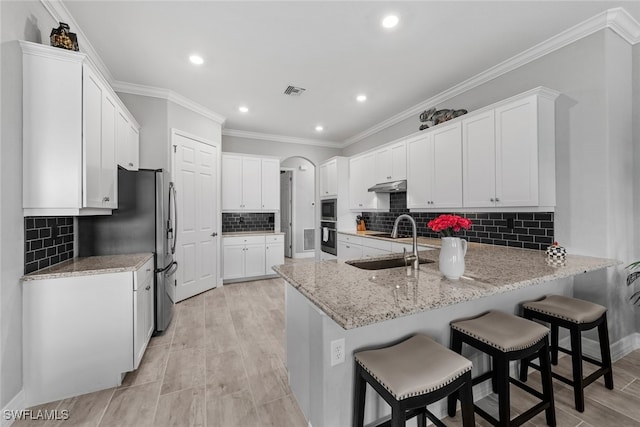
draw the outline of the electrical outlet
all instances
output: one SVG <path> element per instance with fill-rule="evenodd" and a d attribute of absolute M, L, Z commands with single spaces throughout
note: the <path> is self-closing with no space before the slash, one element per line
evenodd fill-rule
<path fill-rule="evenodd" d="M 331 341 L 330 345 L 331 349 L 331 367 L 345 362 L 345 338 L 340 339 Z"/>

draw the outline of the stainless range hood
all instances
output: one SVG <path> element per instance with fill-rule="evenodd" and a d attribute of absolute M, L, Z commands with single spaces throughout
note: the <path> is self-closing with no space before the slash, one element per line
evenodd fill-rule
<path fill-rule="evenodd" d="M 388 193 L 398 192 L 402 192 L 407 190 L 407 184 L 406 180 L 398 180 L 400 181 L 395 181 L 377 184 L 373 186 L 368 189 L 369 192 Z"/>

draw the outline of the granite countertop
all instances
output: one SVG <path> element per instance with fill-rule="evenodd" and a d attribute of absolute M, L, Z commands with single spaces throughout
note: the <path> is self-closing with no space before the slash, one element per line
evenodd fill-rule
<path fill-rule="evenodd" d="M 264 231 L 245 231 L 243 232 L 223 232 L 222 235 L 224 237 L 240 236 L 251 235 L 258 235 L 256 236 L 265 235 L 281 235 L 285 234 L 284 232 Z"/>
<path fill-rule="evenodd" d="M 153 253 L 140 253 L 138 254 L 112 255 L 101 256 L 81 257 L 75 258 L 29 274 L 22 277 L 22 281 L 27 281 L 78 276 L 114 273 L 130 271 L 135 271 L 142 267 L 147 261 L 153 257 Z"/>
<path fill-rule="evenodd" d="M 413 242 L 412 237 L 395 238 L 393 239 L 386 237 L 380 237 L 381 235 L 389 233 L 378 231 L 350 231 L 338 230 L 338 233 L 345 234 L 374 239 L 395 242 L 406 244 L 412 244 Z M 420 235 L 417 239 L 417 245 L 432 248 L 440 248 L 441 244 L 441 240 L 437 238 L 420 237 Z"/>
<path fill-rule="evenodd" d="M 473 243 L 469 243 L 465 260 L 466 266 L 465 275 L 458 281 L 451 281 L 443 277 L 438 268 L 439 249 L 421 251 L 419 256 L 436 262 L 428 264 L 421 264 L 417 275 L 408 275 L 409 270 L 404 267 L 373 271 L 360 269 L 339 261 L 305 262 L 275 266 L 274 270 L 343 328 L 352 329 L 399 317 L 481 298 L 553 280 L 572 276 L 620 264 L 617 260 L 572 255 L 568 255 L 564 266 L 549 265 L 544 251 L 511 248 Z M 399 257 L 395 254 L 370 259 L 381 259 Z"/>

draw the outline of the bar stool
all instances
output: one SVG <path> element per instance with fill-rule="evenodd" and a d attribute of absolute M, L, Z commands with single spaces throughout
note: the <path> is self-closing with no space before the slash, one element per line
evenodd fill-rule
<path fill-rule="evenodd" d="M 552 373 L 553 377 L 573 387 L 574 393 L 575 409 L 580 412 L 584 412 L 584 388 L 601 376 L 604 376 L 605 386 L 609 389 L 613 389 L 613 376 L 606 315 L 606 308 L 600 305 L 574 298 L 558 295 L 549 295 L 538 301 L 523 303 L 523 317 L 549 323 L 551 331 L 551 364 L 558 365 L 558 350 L 572 356 L 572 379 L 567 378 L 555 372 Z M 601 354 L 601 362 L 582 354 L 581 332 L 597 327 Z M 570 333 L 571 350 L 558 346 L 558 338 L 559 326 L 568 329 Z M 521 365 L 520 379 L 526 382 L 528 366 L 539 369 L 538 365 L 529 362 L 535 358 L 525 359 Z M 583 374 L 583 360 L 600 367 L 596 371 L 585 378 Z"/>
<path fill-rule="evenodd" d="M 443 423 L 427 410 L 426 406 L 452 394 L 460 394 L 463 427 L 475 427 L 471 381 L 472 363 L 467 359 L 455 353 L 424 335 L 418 334 L 402 342 L 385 348 L 356 352 L 353 426 L 362 427 L 364 422 L 366 383 L 370 384 L 374 389 L 392 408 L 391 427 L 404 426 L 407 419 L 418 416 L 418 427 L 426 427 L 426 417 L 439 427 L 444 427 Z M 380 425 L 389 425 L 388 421 Z"/>
<path fill-rule="evenodd" d="M 548 329 L 540 324 L 512 315 L 496 311 L 490 311 L 474 318 L 451 322 L 451 349 L 460 354 L 465 343 L 491 356 L 493 369 L 472 379 L 474 386 L 492 378 L 494 392 L 498 393 L 498 420 L 474 403 L 475 412 L 495 426 L 519 426 L 544 410 L 548 426 L 556 426 L 555 410 L 549 356 Z M 513 360 L 522 360 L 533 355 L 540 357 L 542 369 L 542 393 L 511 377 L 509 373 L 509 363 Z M 510 415 L 510 382 L 542 401 L 511 420 Z M 455 413 L 455 396 L 449 396 L 449 414 Z"/>

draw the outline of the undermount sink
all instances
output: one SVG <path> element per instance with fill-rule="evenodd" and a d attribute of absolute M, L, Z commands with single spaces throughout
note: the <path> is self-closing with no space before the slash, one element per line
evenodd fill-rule
<path fill-rule="evenodd" d="M 411 238 L 411 236 L 410 235 L 402 234 L 398 233 L 397 237 L 392 237 L 391 234 L 392 233 L 384 233 L 382 234 L 376 234 L 370 235 L 373 237 L 390 238 L 399 238 L 397 239 L 406 238 Z"/>
<path fill-rule="evenodd" d="M 357 260 L 347 261 L 345 263 L 361 269 L 370 270 L 376 270 L 392 268 L 399 267 L 405 267 L 407 264 L 403 258 L 397 258 L 378 260 Z M 435 261 L 423 258 L 419 258 L 419 263 L 422 264 L 432 263 Z"/>

